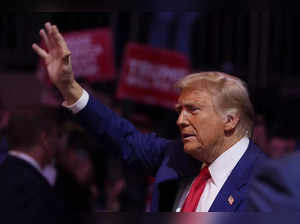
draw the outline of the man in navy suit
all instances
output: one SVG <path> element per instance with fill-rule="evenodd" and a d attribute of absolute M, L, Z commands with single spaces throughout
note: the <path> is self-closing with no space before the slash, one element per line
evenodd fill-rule
<path fill-rule="evenodd" d="M 154 189 L 151 209 L 154 211 L 244 211 L 248 196 L 248 183 L 251 178 L 255 166 L 264 156 L 256 146 L 249 139 L 252 134 L 254 113 L 245 84 L 239 78 L 218 72 L 204 72 L 187 76 L 178 82 L 177 86 L 181 91 L 176 108 L 179 114 L 177 124 L 181 133 L 181 141 L 173 141 L 160 138 L 153 134 L 146 135 L 137 131 L 130 122 L 121 118 L 90 95 L 75 81 L 71 64 L 71 53 L 56 26 L 46 23 L 40 34 L 47 47 L 47 51 L 41 48 L 37 44 L 33 44 L 33 49 L 45 62 L 50 79 L 61 93 L 64 99 L 63 105 L 73 111 L 83 124 L 101 139 L 105 140 L 110 139 L 120 147 L 120 153 L 128 164 L 144 170 L 155 177 Z"/>
<path fill-rule="evenodd" d="M 0 207 L 2 223 L 60 223 L 63 219 L 64 212 L 63 203 L 58 200 L 53 186 L 55 177 L 46 173 L 47 169 L 54 158 L 57 150 L 57 129 L 55 125 L 55 118 L 52 112 L 43 108 L 34 108 L 30 107 L 16 110 L 12 112 L 7 131 L 7 136 L 9 147 L 8 154 L 4 161 L 0 164 L 0 179 L 3 180 L 0 185 L 0 196 L 1 200 Z"/>

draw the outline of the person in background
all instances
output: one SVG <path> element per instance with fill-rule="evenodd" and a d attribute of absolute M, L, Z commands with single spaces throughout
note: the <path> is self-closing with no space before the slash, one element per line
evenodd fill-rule
<path fill-rule="evenodd" d="M 63 216 L 64 214 L 64 206 L 57 198 L 53 186 L 55 182 L 55 177 L 46 174 L 47 167 L 52 164 L 57 152 L 57 139 L 56 116 L 54 111 L 48 108 L 44 108 L 39 106 L 30 106 L 17 109 L 11 113 L 7 132 L 7 136 L 9 148 L 8 155 L 0 166 L 0 178 L 2 181 L 0 185 L 0 196 L 1 200 L 0 204 L 1 218 L 1 223 L 60 223 L 66 221 Z"/>
<path fill-rule="evenodd" d="M 296 148 L 296 142 L 297 142 L 295 138 L 291 137 L 276 136 L 272 136 L 269 141 L 268 148 L 268 154 L 271 158 L 276 159 L 280 158 L 284 156 L 293 152 L 295 152 Z"/>
<path fill-rule="evenodd" d="M 263 152 L 268 153 L 268 132 L 267 126 L 263 115 L 261 114 L 259 114 L 256 119 L 255 125 L 254 127 L 253 134 L 252 138 L 256 145 L 258 145 Z"/>
<path fill-rule="evenodd" d="M 87 217 L 93 211 L 94 207 L 93 203 L 98 196 L 98 191 L 96 186 L 95 186 L 94 169 L 89 153 L 88 145 L 86 141 L 87 139 L 84 133 L 75 129 L 74 130 L 64 132 L 65 144 L 63 149 L 59 153 L 56 161 L 58 173 L 57 181 L 55 187 L 57 193 L 60 199 L 65 202 L 66 212 L 69 216 L 73 216 L 73 223 L 83 223 L 85 217 Z"/>

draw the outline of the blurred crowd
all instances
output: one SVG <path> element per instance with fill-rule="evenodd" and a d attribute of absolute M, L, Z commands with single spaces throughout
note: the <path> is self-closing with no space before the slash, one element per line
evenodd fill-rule
<path fill-rule="evenodd" d="M 133 167 L 126 166 L 122 161 L 113 141 L 109 142 L 97 139 L 90 133 L 83 129 L 71 112 L 61 107 L 53 108 L 48 106 L 48 110 L 54 111 L 58 133 L 51 145 L 56 148 L 54 157 L 49 165 L 44 168 L 43 173 L 50 182 L 58 201 L 62 201 L 64 205 L 64 214 L 74 218 L 72 223 L 79 222 L 96 211 L 106 212 L 129 211 L 143 212 L 148 211 L 151 201 L 152 185 L 154 181 L 152 177 L 140 172 Z M 299 120 L 300 108 L 298 96 L 284 95 L 275 87 L 251 93 L 256 111 L 256 123 L 253 135 L 254 142 L 271 158 L 277 159 L 300 149 L 298 130 L 300 126 Z M 168 109 L 136 103 L 129 101 L 121 101 L 114 98 L 114 85 L 106 87 L 97 84 L 92 87 L 88 87 L 98 99 L 119 114 L 132 122 L 141 132 L 146 133 L 156 132 L 160 136 L 173 139 L 178 137 L 178 131 L 176 126 L 177 112 Z M 173 13 L 166 13 L 155 16 L 153 25 L 149 30 L 149 44 L 153 46 L 175 50 L 183 53 L 191 57 L 191 50 L 188 44 L 192 34 L 191 28 L 197 18 L 197 14 L 182 15 L 178 27 L 184 27 L 185 31 L 169 28 L 177 16 Z M 6 108 L 4 104 L 0 99 L 0 173 L 4 161 L 12 148 L 9 134 L 10 120 L 14 113 Z M 224 62 L 222 69 L 226 73 L 236 73 L 231 62 Z M 22 130 L 24 135 L 28 134 L 25 126 Z M 170 42 L 170 31 L 174 34 Z"/>
<path fill-rule="evenodd" d="M 253 139 L 267 155 L 271 158 L 277 159 L 291 153 L 299 150 L 299 114 L 300 110 L 299 99 L 298 95 L 284 93 L 277 88 L 275 88 L 271 91 L 267 89 L 258 91 L 253 94 L 254 99 L 254 103 L 256 107 L 256 124 L 253 135 Z"/>
<path fill-rule="evenodd" d="M 149 176 L 123 164 L 113 142 L 106 142 L 101 139 L 97 139 L 81 127 L 71 112 L 63 108 L 50 108 L 55 114 L 55 121 L 58 131 L 55 141 L 52 141 L 53 146 L 57 148 L 54 159 L 44 173 L 53 184 L 58 200 L 63 201 L 65 205 L 64 213 L 72 215 L 77 214 L 91 214 L 96 211 L 112 212 L 119 211 L 147 211 L 151 202 L 151 188 L 153 181 L 153 177 Z M 256 144 L 270 157 L 276 159 L 298 150 L 298 141 L 299 137 L 297 133 L 298 122 L 297 101 L 295 97 L 285 98 L 262 92 L 253 94 L 257 115 L 253 138 Z M 169 118 L 163 116 L 166 109 L 129 102 L 120 102 L 116 100 L 107 93 L 102 92 L 96 94 L 99 99 L 121 115 L 129 120 L 141 131 L 145 133 L 156 132 L 164 137 L 177 138 L 177 129 L 169 124 L 174 124 L 177 114 L 173 111 L 168 111 Z M 0 106 L 0 163 L 4 161 L 11 149 L 9 133 L 10 119 L 12 114 L 1 101 Z M 25 136 L 28 128 L 24 127 L 22 130 Z M 162 126 L 161 122 L 166 122 Z"/>
<path fill-rule="evenodd" d="M 125 166 L 116 152 L 114 142 L 105 142 L 95 138 L 78 124 L 71 112 L 61 108 L 55 108 L 43 105 L 28 105 L 24 107 L 20 106 L 11 111 L 7 109 L 1 100 L 0 108 L 0 176 L 13 176 L 12 179 L 17 177 L 13 175 L 7 167 L 5 161 L 13 152 L 21 152 L 34 158 L 40 153 L 23 150 L 29 143 L 26 139 L 33 139 L 35 130 L 34 127 L 38 127 L 43 126 L 39 120 L 41 117 L 34 115 L 41 110 L 51 111 L 55 118 L 50 120 L 57 128 L 57 134 L 51 136 L 51 140 L 50 144 L 55 148 L 54 155 L 50 154 L 42 155 L 52 161 L 43 168 L 43 174 L 49 182 L 55 192 L 56 199 L 64 204 L 63 213 L 68 217 L 72 217 L 72 223 L 79 223 L 87 217 L 91 215 L 96 211 L 108 212 L 123 211 L 138 211 L 142 212 L 148 210 L 151 199 L 151 185 L 153 181 L 151 177 L 139 172 L 133 168 Z M 151 120 L 145 114 L 137 113 L 127 117 L 143 132 L 150 132 L 152 128 Z M 113 102 L 106 96 L 102 94 L 102 100 L 109 104 Z M 116 112 L 122 113 L 122 108 L 118 107 L 114 107 Z M 36 142 L 30 145 L 41 145 L 37 138 Z M 17 193 L 14 198 L 9 198 L 13 201 L 17 200 Z M 4 185 L 1 190 L 5 192 Z"/>

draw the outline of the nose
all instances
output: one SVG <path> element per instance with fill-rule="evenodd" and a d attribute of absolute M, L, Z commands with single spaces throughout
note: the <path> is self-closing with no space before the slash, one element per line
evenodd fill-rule
<path fill-rule="evenodd" d="M 188 125 L 188 122 L 186 118 L 187 116 L 186 117 L 186 113 L 183 109 L 179 114 L 178 118 L 176 123 L 178 127 L 182 128 Z"/>

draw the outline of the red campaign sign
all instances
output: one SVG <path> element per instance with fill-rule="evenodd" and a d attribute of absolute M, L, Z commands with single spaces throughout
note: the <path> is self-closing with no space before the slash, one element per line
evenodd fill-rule
<path fill-rule="evenodd" d="M 89 82 L 95 82 L 102 81 L 111 80 L 115 78 L 115 72 L 113 51 L 112 44 L 112 33 L 110 29 L 92 29 L 94 30 L 89 30 L 69 32 L 63 34 L 65 40 L 69 48 L 72 53 L 71 57 L 72 59 L 72 66 L 75 77 L 83 79 Z M 44 82 L 50 84 L 46 70 L 41 61 L 40 62 L 37 71 L 37 77 Z M 41 47 L 45 48 L 45 44 L 41 43 Z"/>
<path fill-rule="evenodd" d="M 171 108 L 174 108 L 174 105 L 177 101 L 179 91 L 173 87 L 175 82 L 183 77 L 190 72 L 188 58 L 183 54 L 173 51 L 155 48 L 145 45 L 131 43 L 127 45 L 125 53 L 121 77 L 117 92 L 117 97 L 121 99 L 130 99 L 139 102 Z"/>

